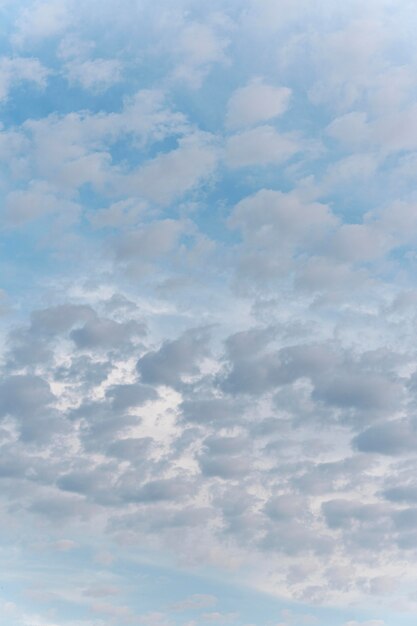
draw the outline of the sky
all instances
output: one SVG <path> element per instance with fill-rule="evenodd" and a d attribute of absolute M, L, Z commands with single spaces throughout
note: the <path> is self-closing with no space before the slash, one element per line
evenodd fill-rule
<path fill-rule="evenodd" d="M 0 346 L 0 626 L 415 626 L 417 613 L 417 43 L 415 0 L 210 0 L 0 0 Z"/>

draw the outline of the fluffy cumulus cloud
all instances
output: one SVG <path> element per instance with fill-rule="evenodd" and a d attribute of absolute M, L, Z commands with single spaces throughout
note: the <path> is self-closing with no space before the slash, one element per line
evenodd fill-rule
<path fill-rule="evenodd" d="M 417 141 L 415 10 L 414 2 L 309 2 L 305 0 L 125 1 L 28 0 L 20 3 L 0 1 L 3 40 L 0 58 L 0 191 L 1 195 L 0 386 L 0 553 L 8 568 L 0 576 L 0 622 L 12 626 L 267 626 L 412 626 L 417 609 L 417 425 L 416 286 L 417 200 L 414 187 Z"/>
<path fill-rule="evenodd" d="M 247 127 L 279 117 L 285 112 L 289 105 L 291 93 L 291 89 L 287 87 L 269 85 L 258 79 L 254 79 L 249 84 L 235 90 L 231 96 L 227 105 L 226 120 L 227 126 L 231 128 Z"/>
<path fill-rule="evenodd" d="M 43 88 L 46 86 L 48 71 L 37 58 L 30 57 L 12 56 L 10 57 L 4 56 L 0 58 L 0 101 L 6 101 L 13 88 L 17 87 L 22 83 L 28 82 L 33 83 L 39 88 Z"/>

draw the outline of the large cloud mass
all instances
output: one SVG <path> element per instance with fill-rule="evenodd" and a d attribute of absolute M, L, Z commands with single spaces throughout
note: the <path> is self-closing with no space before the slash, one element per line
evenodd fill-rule
<path fill-rule="evenodd" d="M 8 593 L 0 607 L 11 626 L 93 626 L 113 625 L 192 626 L 209 624 L 379 626 L 410 625 L 416 610 L 417 502 L 417 357 L 415 347 L 417 291 L 415 285 L 417 226 L 415 180 L 417 140 L 415 9 L 413 2 L 326 2 L 251 0 L 123 2 L 32 0 L 18 3 L 0 2 L 5 37 L 0 57 L 0 138 L 2 221 L 0 317 L 3 352 L 0 385 L 0 514 L 4 560 L 12 561 Z M 235 603 L 225 597 L 241 585 L 249 593 L 262 592 L 276 599 L 276 613 L 251 614 L 243 590 Z M 190 592 L 189 572 L 224 583 L 227 593 L 193 581 Z M 151 596 L 166 584 L 162 602 Z M 133 590 L 143 584 L 141 605 Z"/>

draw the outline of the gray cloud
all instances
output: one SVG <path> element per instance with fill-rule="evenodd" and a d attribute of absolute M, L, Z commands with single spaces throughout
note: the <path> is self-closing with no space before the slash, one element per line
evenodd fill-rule
<path fill-rule="evenodd" d="M 118 458 L 121 460 L 128 460 L 133 464 L 137 464 L 146 460 L 149 451 L 153 443 L 153 439 L 149 437 L 145 437 L 137 438 L 130 437 L 123 439 L 119 439 L 111 443 L 107 450 L 107 455 Z"/>
<path fill-rule="evenodd" d="M 11 415 L 25 419 L 29 419 L 38 415 L 55 400 L 49 385 L 42 377 L 31 375 L 14 375 L 3 380 L 0 384 L 0 414 L 5 415 Z"/>
<path fill-rule="evenodd" d="M 402 389 L 399 384 L 385 377 L 371 373 L 350 373 L 346 372 L 343 376 L 320 382 L 316 387 L 313 395 L 317 399 L 342 408 L 354 408 L 359 410 L 370 411 L 374 410 L 383 413 L 392 411 L 400 405 L 402 393 Z"/>
<path fill-rule="evenodd" d="M 353 444 L 359 451 L 364 452 L 378 453 L 385 455 L 395 455 L 412 452 L 415 448 L 417 441 L 416 434 L 407 421 L 403 420 L 393 420 L 372 426 L 356 436 L 353 440 Z"/>
<path fill-rule="evenodd" d="M 209 424 L 213 422 L 218 424 L 232 422 L 240 418 L 242 414 L 243 407 L 227 398 L 216 397 L 202 398 L 195 397 L 184 400 L 180 405 L 181 412 L 184 419 L 187 422 L 198 424 Z"/>
<path fill-rule="evenodd" d="M 84 305 L 64 304 L 32 312 L 31 317 L 31 331 L 35 334 L 49 335 L 62 334 L 69 330 L 74 326 L 93 319 L 97 316 L 91 307 Z"/>
<path fill-rule="evenodd" d="M 137 365 L 137 369 L 141 376 L 143 382 L 149 384 L 176 386 L 181 382 L 183 376 L 196 374 L 199 372 L 198 365 L 201 359 L 208 355 L 208 346 L 209 334 L 208 329 L 193 329 L 186 332 L 176 340 L 164 342 L 158 350 L 149 352 L 139 359 Z"/>
<path fill-rule="evenodd" d="M 97 318 L 87 322 L 80 328 L 73 330 L 69 335 L 79 349 L 101 349 L 122 348 L 129 344 L 134 337 L 142 337 L 146 331 L 144 325 L 132 320 L 127 322 L 118 322 L 111 319 L 101 318 Z"/>
<path fill-rule="evenodd" d="M 120 488 L 120 494 L 127 502 L 156 503 L 166 501 L 170 501 L 177 502 L 183 499 L 190 494 L 190 489 L 191 485 L 186 481 L 180 478 L 172 478 L 153 480 L 148 482 L 143 485 L 138 485 L 136 476 L 126 476 L 122 481 Z"/>
<path fill-rule="evenodd" d="M 348 500 L 338 499 L 325 502 L 322 507 L 325 518 L 327 523 L 330 528 L 343 528 L 350 527 L 355 521 L 366 524 L 373 523 L 387 515 L 390 509 L 382 504 L 364 504 Z"/>
<path fill-rule="evenodd" d="M 156 400 L 158 396 L 157 392 L 152 387 L 135 383 L 129 384 L 114 385 L 107 389 L 106 395 L 112 402 L 113 407 L 117 411 L 124 411 L 132 407 L 142 405 L 151 400 Z"/>
<path fill-rule="evenodd" d="M 234 456 L 229 457 L 229 456 L 220 455 L 202 456 L 200 460 L 200 466 L 203 474 L 208 477 L 215 476 L 226 479 L 233 479 L 241 480 L 251 470 L 251 464 L 249 460 L 245 458 Z"/>
<path fill-rule="evenodd" d="M 412 484 L 400 485 L 393 487 L 387 489 L 382 492 L 383 496 L 388 500 L 393 502 L 404 503 L 408 503 L 410 504 L 417 503 L 417 485 L 410 483 Z"/>

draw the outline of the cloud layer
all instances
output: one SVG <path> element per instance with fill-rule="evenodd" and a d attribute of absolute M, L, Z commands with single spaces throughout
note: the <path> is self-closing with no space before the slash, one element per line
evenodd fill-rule
<path fill-rule="evenodd" d="M 0 57 L 2 248 L 0 423 L 1 551 L 15 564 L 2 608 L 11 626 L 104 625 L 195 626 L 199 624 L 383 626 L 411 625 L 416 610 L 417 488 L 416 353 L 414 349 L 417 295 L 415 276 L 417 225 L 414 183 L 416 156 L 416 43 L 409 26 L 416 17 L 412 2 L 330 3 L 217 0 L 205 6 L 193 0 L 113 3 L 33 0 L 23 3 L 0 2 L 6 34 Z M 148 601 L 135 599 L 135 584 L 147 587 Z M 256 615 L 265 592 L 271 603 Z"/>

